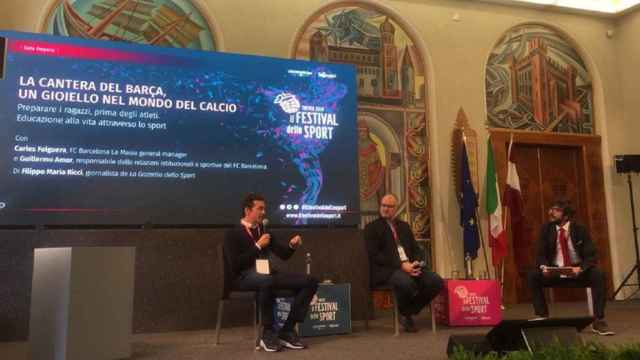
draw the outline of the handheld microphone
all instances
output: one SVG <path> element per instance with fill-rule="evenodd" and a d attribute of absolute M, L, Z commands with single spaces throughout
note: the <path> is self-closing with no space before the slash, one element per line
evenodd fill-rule
<path fill-rule="evenodd" d="M 262 224 L 264 233 L 267 233 L 267 227 L 269 224 L 269 219 L 265 218 L 262 220 Z"/>

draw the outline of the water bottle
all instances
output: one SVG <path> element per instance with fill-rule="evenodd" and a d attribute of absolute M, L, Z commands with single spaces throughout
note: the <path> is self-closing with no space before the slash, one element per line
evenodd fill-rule
<path fill-rule="evenodd" d="M 308 252 L 307 252 L 305 257 L 306 269 L 306 274 L 309 275 L 311 274 L 311 262 L 312 264 L 311 254 Z"/>

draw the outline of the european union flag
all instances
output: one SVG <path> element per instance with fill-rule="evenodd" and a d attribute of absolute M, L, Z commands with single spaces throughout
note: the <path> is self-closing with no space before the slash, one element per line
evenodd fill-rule
<path fill-rule="evenodd" d="M 478 204 L 477 197 L 471 179 L 469 164 L 466 148 L 463 142 L 461 169 L 461 175 L 462 187 L 460 195 L 461 199 L 461 226 L 463 227 L 464 251 L 465 259 L 468 254 L 472 259 L 476 259 L 479 246 L 479 235 L 477 226 L 476 211 Z"/>

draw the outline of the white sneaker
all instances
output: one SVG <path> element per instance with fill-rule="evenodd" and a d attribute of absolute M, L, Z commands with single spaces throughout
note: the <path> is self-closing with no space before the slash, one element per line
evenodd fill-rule
<path fill-rule="evenodd" d="M 615 335 L 615 332 L 614 332 L 610 330 L 606 321 L 599 319 L 601 320 L 595 320 L 592 324 L 592 331 L 598 335 L 607 336 Z"/>

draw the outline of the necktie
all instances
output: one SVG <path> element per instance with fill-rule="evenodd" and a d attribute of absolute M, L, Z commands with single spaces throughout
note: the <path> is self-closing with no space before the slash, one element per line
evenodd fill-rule
<path fill-rule="evenodd" d="M 560 228 L 559 231 L 559 237 L 560 245 L 562 253 L 563 261 L 564 262 L 563 266 L 570 266 L 571 264 L 569 253 L 568 243 L 568 239 L 566 230 L 564 228 Z"/>
<path fill-rule="evenodd" d="M 260 237 L 259 234 L 259 230 L 257 226 L 253 227 L 246 227 L 247 231 L 252 239 L 256 242 L 258 241 Z"/>
<path fill-rule="evenodd" d="M 394 224 L 392 223 L 394 222 L 389 221 L 389 225 L 391 229 L 395 242 L 397 243 L 399 239 L 398 238 L 397 232 Z"/>

